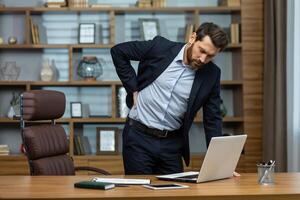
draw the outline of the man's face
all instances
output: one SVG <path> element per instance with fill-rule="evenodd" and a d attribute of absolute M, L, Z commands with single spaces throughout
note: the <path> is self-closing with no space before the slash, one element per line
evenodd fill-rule
<path fill-rule="evenodd" d="M 188 45 L 186 53 L 187 53 L 187 60 L 188 64 L 191 68 L 195 70 L 200 68 L 205 64 L 211 61 L 214 57 L 220 50 L 220 49 L 215 47 L 212 42 L 209 36 L 207 36 L 203 37 L 202 41 L 195 41 L 195 32 L 191 37 Z"/>

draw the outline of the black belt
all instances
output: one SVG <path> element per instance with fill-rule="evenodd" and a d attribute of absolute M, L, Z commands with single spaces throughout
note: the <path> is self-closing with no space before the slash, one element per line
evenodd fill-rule
<path fill-rule="evenodd" d="M 130 118 L 129 119 L 129 125 L 133 126 L 134 127 L 138 130 L 149 135 L 155 136 L 159 138 L 165 138 L 171 136 L 177 135 L 178 134 L 174 132 L 177 130 L 172 131 L 164 130 L 160 130 L 155 128 L 151 128 L 138 121 L 134 120 Z"/>

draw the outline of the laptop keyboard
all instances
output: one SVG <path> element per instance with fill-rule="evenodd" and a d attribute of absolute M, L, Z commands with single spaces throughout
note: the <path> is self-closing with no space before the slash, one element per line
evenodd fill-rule
<path fill-rule="evenodd" d="M 178 177 L 179 178 L 184 178 L 191 179 L 198 178 L 198 174 L 193 174 L 195 175 L 190 175 Z"/>

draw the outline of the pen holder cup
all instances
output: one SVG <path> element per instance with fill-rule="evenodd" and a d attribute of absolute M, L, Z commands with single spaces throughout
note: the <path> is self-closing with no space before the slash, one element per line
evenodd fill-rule
<path fill-rule="evenodd" d="M 276 166 L 266 165 L 259 164 L 257 165 L 258 175 L 258 183 L 263 185 L 267 185 L 274 184 L 275 180 L 274 179 L 274 167 Z"/>

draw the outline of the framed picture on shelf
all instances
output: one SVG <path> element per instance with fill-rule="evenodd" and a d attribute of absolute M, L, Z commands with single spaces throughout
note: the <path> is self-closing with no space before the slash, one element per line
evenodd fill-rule
<path fill-rule="evenodd" d="M 80 102 L 70 102 L 70 106 L 71 116 L 73 118 L 82 118 L 82 103 Z"/>
<path fill-rule="evenodd" d="M 93 23 L 81 23 L 80 25 L 79 23 L 78 37 L 79 43 L 82 44 L 94 44 L 95 42 L 95 31 L 96 33 L 95 24 Z"/>
<path fill-rule="evenodd" d="M 151 40 L 156 36 L 160 34 L 159 26 L 159 22 L 158 19 L 150 18 L 148 19 L 139 19 L 140 28 L 141 38 L 143 40 Z"/>
<path fill-rule="evenodd" d="M 117 154 L 118 152 L 118 135 L 119 129 L 115 127 L 97 127 L 96 129 L 97 133 L 96 138 L 96 153 L 99 154 Z"/>

